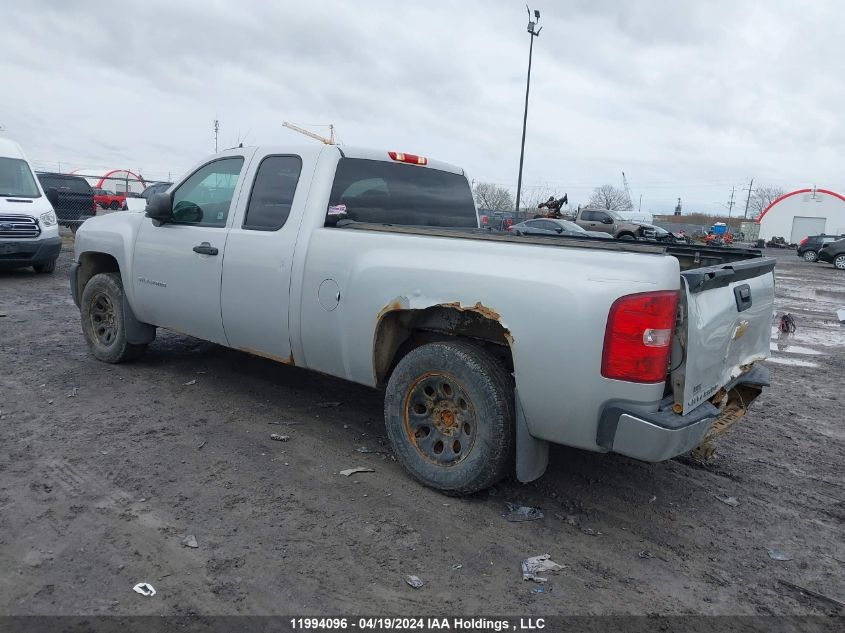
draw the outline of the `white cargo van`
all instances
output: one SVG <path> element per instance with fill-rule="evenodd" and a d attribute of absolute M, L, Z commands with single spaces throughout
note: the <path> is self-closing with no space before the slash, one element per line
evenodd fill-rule
<path fill-rule="evenodd" d="M 53 273 L 61 249 L 57 219 L 53 208 L 19 145 L 8 139 L 0 138 L 0 269 L 31 267 L 38 273 Z"/>

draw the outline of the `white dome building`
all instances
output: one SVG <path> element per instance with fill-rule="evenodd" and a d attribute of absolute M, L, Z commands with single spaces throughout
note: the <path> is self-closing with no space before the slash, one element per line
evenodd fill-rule
<path fill-rule="evenodd" d="M 799 189 L 786 194 L 775 200 L 764 210 L 756 221 L 759 226 L 759 237 L 768 241 L 775 237 L 783 237 L 790 243 L 797 243 L 806 236 L 823 234 L 836 235 L 845 234 L 845 196 L 828 189 Z"/>

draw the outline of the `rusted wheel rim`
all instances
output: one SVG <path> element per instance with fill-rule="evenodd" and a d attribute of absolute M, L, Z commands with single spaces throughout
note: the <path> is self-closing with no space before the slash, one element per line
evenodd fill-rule
<path fill-rule="evenodd" d="M 92 325 L 92 330 L 99 343 L 105 346 L 110 346 L 115 340 L 117 333 L 115 308 L 111 299 L 106 293 L 97 293 L 91 300 L 90 316 Z"/>
<path fill-rule="evenodd" d="M 423 458 L 438 466 L 451 467 L 463 461 L 471 452 L 477 435 L 477 416 L 473 403 L 461 382 L 449 374 L 436 372 L 427 372 L 416 379 L 407 390 L 403 409 L 404 427 L 410 442 Z"/>

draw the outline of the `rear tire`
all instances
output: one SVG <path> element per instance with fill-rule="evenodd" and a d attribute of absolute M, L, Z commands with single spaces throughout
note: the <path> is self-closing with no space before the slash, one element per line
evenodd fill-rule
<path fill-rule="evenodd" d="M 399 361 L 389 380 L 385 396 L 385 419 L 387 433 L 395 454 L 407 472 L 420 483 L 451 495 L 467 495 L 485 489 L 507 475 L 513 464 L 514 441 L 514 390 L 512 377 L 500 361 L 485 349 L 464 340 L 426 344 L 411 351 Z"/>
<path fill-rule="evenodd" d="M 839 270 L 845 271 L 845 254 L 841 254 L 834 257 L 833 261 L 833 265 Z"/>
<path fill-rule="evenodd" d="M 33 265 L 34 271 L 39 274 L 49 274 L 54 272 L 56 267 L 56 259 L 55 259 Z"/>
<path fill-rule="evenodd" d="M 817 256 L 818 258 L 816 251 L 810 250 L 806 250 L 803 255 L 803 259 L 808 262 L 813 262 L 817 261 Z"/>
<path fill-rule="evenodd" d="M 135 359 L 146 349 L 146 345 L 129 344 L 126 339 L 126 328 L 123 307 L 123 291 L 121 279 L 118 273 L 101 273 L 92 277 L 85 286 L 81 296 L 80 309 L 83 334 L 93 355 L 99 360 L 109 363 L 119 363 Z"/>

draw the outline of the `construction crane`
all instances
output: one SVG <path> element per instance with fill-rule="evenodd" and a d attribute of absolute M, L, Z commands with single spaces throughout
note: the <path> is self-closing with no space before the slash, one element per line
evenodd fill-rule
<path fill-rule="evenodd" d="M 283 122 L 283 126 L 297 132 L 319 141 L 328 145 L 336 145 L 335 136 L 333 123 L 329 125 L 330 134 L 329 138 L 326 138 L 289 122 Z"/>
<path fill-rule="evenodd" d="M 623 187 L 629 204 L 629 208 L 633 210 L 633 201 L 631 196 L 628 182 L 624 170 L 622 173 Z"/>

